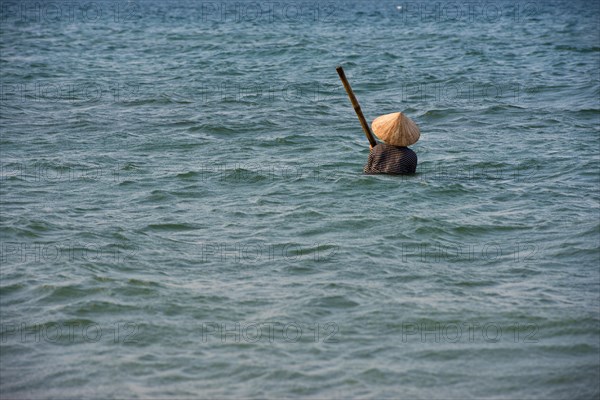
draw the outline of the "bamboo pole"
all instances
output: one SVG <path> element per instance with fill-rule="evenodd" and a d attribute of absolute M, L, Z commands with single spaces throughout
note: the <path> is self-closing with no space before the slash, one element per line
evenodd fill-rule
<path fill-rule="evenodd" d="M 361 108 L 347 79 L 344 72 L 342 66 L 338 66 L 336 69 L 340 78 L 349 97 L 353 107 L 357 115 L 362 127 L 369 142 L 372 147 L 376 146 L 377 142 L 362 112 Z"/>

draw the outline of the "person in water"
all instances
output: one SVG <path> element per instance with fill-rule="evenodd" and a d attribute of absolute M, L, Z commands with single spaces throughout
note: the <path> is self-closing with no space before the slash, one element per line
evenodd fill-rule
<path fill-rule="evenodd" d="M 417 156 L 415 152 L 407 147 L 417 142 L 420 137 L 420 132 L 418 126 L 407 116 L 399 112 L 381 116 L 375 119 L 372 124 L 372 130 L 375 135 L 384 142 L 371 147 L 367 163 L 364 168 L 364 174 L 415 174 L 417 165 Z"/>

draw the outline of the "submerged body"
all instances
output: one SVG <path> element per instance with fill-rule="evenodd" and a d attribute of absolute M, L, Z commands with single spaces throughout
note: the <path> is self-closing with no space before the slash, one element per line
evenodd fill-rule
<path fill-rule="evenodd" d="M 417 154 L 408 147 L 395 146 L 383 143 L 379 143 L 371 149 L 367 163 L 364 168 L 364 174 L 413 174 L 416 172 L 417 160 Z"/>

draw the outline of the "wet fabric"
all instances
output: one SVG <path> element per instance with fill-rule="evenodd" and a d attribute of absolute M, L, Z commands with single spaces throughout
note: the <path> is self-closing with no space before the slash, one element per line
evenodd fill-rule
<path fill-rule="evenodd" d="M 381 143 L 372 148 L 367 162 L 364 168 L 364 173 L 369 174 L 411 174 L 415 173 L 417 164 L 417 154 L 408 147 L 398 147 Z"/>

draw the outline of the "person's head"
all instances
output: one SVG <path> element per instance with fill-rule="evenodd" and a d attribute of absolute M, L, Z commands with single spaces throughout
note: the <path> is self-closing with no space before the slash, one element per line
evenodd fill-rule
<path fill-rule="evenodd" d="M 396 112 L 378 117 L 372 123 L 372 130 L 375 135 L 387 144 L 395 146 L 406 147 L 416 143 L 420 137 L 420 131 L 417 125 L 408 117 L 400 112 Z"/>

